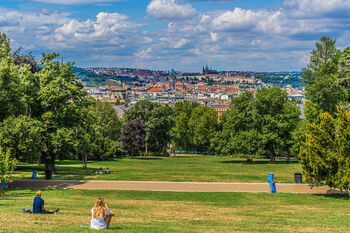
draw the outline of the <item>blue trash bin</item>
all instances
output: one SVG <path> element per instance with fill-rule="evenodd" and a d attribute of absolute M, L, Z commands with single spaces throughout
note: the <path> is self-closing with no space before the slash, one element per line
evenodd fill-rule
<path fill-rule="evenodd" d="M 273 181 L 274 173 L 270 173 L 267 180 L 268 183 L 273 183 Z"/>
<path fill-rule="evenodd" d="M 270 183 L 271 193 L 276 193 L 277 192 L 276 189 L 275 183 Z"/>
<path fill-rule="evenodd" d="M 35 170 L 33 170 L 32 174 L 31 179 L 36 179 L 37 177 L 37 171 Z"/>
<path fill-rule="evenodd" d="M 3 180 L 1 181 L 2 187 L 2 189 L 6 189 L 6 184 L 5 180 Z"/>

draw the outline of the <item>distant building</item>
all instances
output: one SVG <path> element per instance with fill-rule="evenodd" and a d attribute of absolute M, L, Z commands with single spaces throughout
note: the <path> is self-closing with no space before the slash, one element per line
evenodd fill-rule
<path fill-rule="evenodd" d="M 218 104 L 212 103 L 214 104 L 209 104 L 208 107 L 214 108 L 218 113 L 218 118 L 222 118 L 221 117 L 223 114 L 224 113 L 229 110 L 230 106 L 229 103 L 225 104 L 220 104 L 216 103 Z"/>
<path fill-rule="evenodd" d="M 114 88 L 111 90 L 111 94 L 109 102 L 115 105 L 127 105 L 129 102 L 127 90 L 124 88 L 119 87 L 121 88 L 116 87 L 118 88 Z"/>

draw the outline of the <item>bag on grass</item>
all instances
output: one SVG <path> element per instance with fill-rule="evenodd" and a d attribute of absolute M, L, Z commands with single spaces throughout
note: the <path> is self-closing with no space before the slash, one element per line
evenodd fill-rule
<path fill-rule="evenodd" d="M 32 211 L 30 209 L 26 208 L 22 209 L 22 212 L 25 213 L 32 213 Z"/>

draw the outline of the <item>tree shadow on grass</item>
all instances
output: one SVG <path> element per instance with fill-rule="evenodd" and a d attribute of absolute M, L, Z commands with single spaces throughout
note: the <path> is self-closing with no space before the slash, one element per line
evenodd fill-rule
<path fill-rule="evenodd" d="M 91 176 L 96 175 L 97 170 L 99 169 L 93 168 L 72 167 L 68 166 L 56 166 L 56 169 L 57 173 L 53 175 L 54 179 L 56 178 L 60 179 L 77 180 L 81 180 L 86 178 L 86 176 Z M 29 179 L 31 175 L 32 171 L 36 170 L 38 173 L 38 175 L 43 175 L 44 173 L 44 167 L 42 166 L 24 165 L 20 166 L 16 169 L 15 174 L 18 172 L 20 173 L 22 172 L 26 172 L 30 173 L 27 178 Z"/>
<path fill-rule="evenodd" d="M 164 158 L 153 158 L 155 157 L 147 158 L 142 158 L 138 157 L 136 158 L 130 157 L 130 159 L 141 160 L 161 160 Z"/>
<path fill-rule="evenodd" d="M 238 160 L 240 161 L 234 160 L 230 160 L 226 161 L 222 161 L 218 163 L 224 163 L 241 164 L 251 165 L 256 164 L 271 164 L 271 165 L 273 164 L 269 162 L 271 161 L 258 161 L 248 162 L 245 160 Z M 290 163 L 287 163 L 287 161 L 276 161 L 275 164 L 283 164 L 285 165 L 296 164 L 300 163 L 297 161 L 290 161 Z"/>
<path fill-rule="evenodd" d="M 345 194 L 341 193 L 337 194 L 333 192 L 332 194 L 315 194 L 313 195 L 320 196 L 327 198 L 336 199 L 349 200 L 350 198 L 349 194 Z M 333 189 L 332 191 L 334 191 Z"/>
<path fill-rule="evenodd" d="M 8 195 L 7 191 L 12 191 L 15 189 L 9 188 L 11 189 L 7 189 L 4 196 L 0 196 L 0 201 L 7 200 L 27 200 L 25 199 L 20 199 L 22 196 L 22 198 L 29 197 L 33 197 L 36 191 L 37 190 L 33 190 L 22 192 L 17 192 L 9 194 Z M 2 204 L 0 204 L 0 205 L 4 205 Z"/>

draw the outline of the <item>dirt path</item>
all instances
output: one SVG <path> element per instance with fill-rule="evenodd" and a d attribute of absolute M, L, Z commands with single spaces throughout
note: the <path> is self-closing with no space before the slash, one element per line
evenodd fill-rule
<path fill-rule="evenodd" d="M 270 192 L 270 187 L 268 183 L 227 183 L 205 182 L 168 182 L 146 181 L 107 181 L 85 180 L 66 181 L 62 180 L 17 180 L 9 185 L 10 188 L 27 189 L 75 189 L 98 190 L 131 190 L 154 191 L 188 192 Z M 311 187 L 305 184 L 276 184 L 277 192 L 290 193 L 328 194 L 335 193 L 339 193 L 339 191 L 332 189 L 327 186 Z"/>

